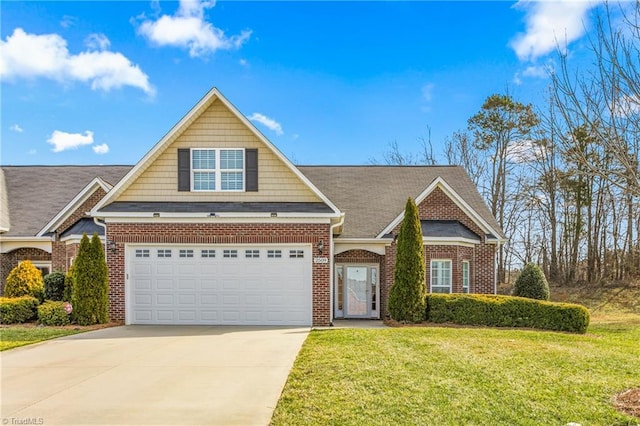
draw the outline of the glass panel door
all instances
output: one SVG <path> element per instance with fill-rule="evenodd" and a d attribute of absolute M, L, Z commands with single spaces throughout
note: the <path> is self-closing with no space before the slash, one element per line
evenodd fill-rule
<path fill-rule="evenodd" d="M 346 280 L 344 300 L 345 304 L 345 316 L 352 317 L 365 317 L 369 316 L 368 288 L 367 271 L 367 266 L 348 266 L 346 269 Z"/>

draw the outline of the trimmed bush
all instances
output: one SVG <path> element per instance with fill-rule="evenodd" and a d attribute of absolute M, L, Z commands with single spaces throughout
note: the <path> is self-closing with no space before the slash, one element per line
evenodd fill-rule
<path fill-rule="evenodd" d="M 391 316 L 394 320 L 411 322 L 416 323 L 424 320 L 425 310 L 425 299 L 426 293 L 423 236 L 417 207 L 413 199 L 409 198 L 406 204 L 404 217 L 399 232 L 397 242 L 397 252 L 394 273 L 394 282 L 389 295 L 388 309 Z"/>
<path fill-rule="evenodd" d="M 4 297 L 0 297 L 0 323 L 5 324 L 23 323 L 36 317 L 36 310 L 39 300 L 32 296 L 23 296 L 21 297 L 12 298 Z"/>
<path fill-rule="evenodd" d="M 586 333 L 590 318 L 589 311 L 583 306 L 575 304 L 557 303 L 510 296 L 492 295 L 440 294 L 430 294 L 427 298 L 427 320 L 436 323 L 452 323 L 464 325 L 478 325 L 498 327 L 525 327 L 548 330 Z"/>
<path fill-rule="evenodd" d="M 89 325 L 108 322 L 108 272 L 102 242 L 95 232 L 91 240 L 83 233 L 73 270 L 73 288 L 72 292 L 73 320 L 80 325 Z"/>
<path fill-rule="evenodd" d="M 44 286 L 41 272 L 34 266 L 32 262 L 28 260 L 24 260 L 17 266 L 11 270 L 6 280 L 5 289 L 5 297 L 11 297 L 32 296 L 36 298 L 41 302 L 44 300 Z"/>
<path fill-rule="evenodd" d="M 58 301 L 62 301 L 64 297 L 65 285 L 65 275 L 60 272 L 52 272 L 54 273 L 47 274 L 44 278 L 44 294 L 45 300 Z"/>
<path fill-rule="evenodd" d="M 46 326 L 62 326 L 70 324 L 69 315 L 65 308 L 68 302 L 56 301 L 48 301 L 37 307 L 38 321 L 39 323 Z"/>
<path fill-rule="evenodd" d="M 543 272 L 539 266 L 530 263 L 525 266 L 516 280 L 514 285 L 513 296 L 523 297 L 540 300 L 549 300 L 549 286 Z"/>

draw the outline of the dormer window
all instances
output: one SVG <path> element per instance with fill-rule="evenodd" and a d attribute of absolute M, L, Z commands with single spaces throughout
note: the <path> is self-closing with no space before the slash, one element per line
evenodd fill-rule
<path fill-rule="evenodd" d="M 178 149 L 178 191 L 207 192 L 233 192 L 258 191 L 257 160 L 257 149 L 231 148 L 192 148 L 192 149 Z"/>

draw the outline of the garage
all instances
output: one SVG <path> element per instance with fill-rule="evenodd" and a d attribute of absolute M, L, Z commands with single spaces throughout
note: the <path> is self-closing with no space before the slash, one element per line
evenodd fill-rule
<path fill-rule="evenodd" d="M 311 297 L 312 277 L 311 250 L 309 245 L 152 245 L 127 245 L 126 255 L 127 261 L 126 324 L 224 325 L 284 325 L 309 326 L 312 321 Z"/>

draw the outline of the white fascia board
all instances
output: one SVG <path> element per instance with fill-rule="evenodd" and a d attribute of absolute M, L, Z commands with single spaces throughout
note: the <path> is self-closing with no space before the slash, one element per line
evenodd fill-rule
<path fill-rule="evenodd" d="M 158 219 L 162 218 L 181 219 L 201 219 L 205 218 L 209 219 L 224 218 L 265 218 L 276 219 L 281 218 L 285 219 L 296 218 L 310 218 L 333 219 L 337 217 L 334 213 L 277 213 L 277 215 L 272 217 L 270 213 L 225 212 L 221 213 L 211 212 L 184 213 L 168 212 L 157 212 L 96 212 L 94 217 L 107 219 L 110 218 L 147 218 Z"/>
<path fill-rule="evenodd" d="M 178 217 L 160 217 L 140 216 L 136 217 L 128 216 L 111 216 L 104 217 L 105 223 L 153 223 L 192 223 L 196 224 L 209 223 L 218 223 L 231 224 L 238 223 L 244 224 L 248 223 L 271 224 L 331 224 L 331 218 L 311 217 L 307 218 L 303 217 L 288 218 L 276 217 L 223 217 L 219 216 L 213 217 L 206 216 L 190 217 L 186 217 L 182 216 Z"/>
<path fill-rule="evenodd" d="M 392 243 L 392 239 L 357 238 L 336 238 L 334 241 L 334 255 L 342 253 L 347 251 L 359 249 L 368 251 L 385 256 L 385 248 Z"/>
<path fill-rule="evenodd" d="M 107 193 L 108 193 L 112 186 L 99 177 L 96 177 L 88 184 L 64 207 L 39 231 L 37 235 L 40 236 L 48 232 L 53 231 L 73 213 L 77 207 L 83 203 L 100 187 Z"/>
<path fill-rule="evenodd" d="M 67 245 L 76 243 L 79 244 L 82 238 L 82 235 L 74 234 L 72 234 L 60 239 L 61 242 L 65 242 Z M 98 236 L 101 241 L 104 242 L 105 240 L 104 236 Z"/>
<path fill-rule="evenodd" d="M 52 249 L 51 244 L 52 241 L 50 237 L 6 237 L 0 236 L 0 253 L 7 253 L 20 248 L 36 248 L 51 253 Z"/>
<path fill-rule="evenodd" d="M 481 242 L 477 240 L 455 237 L 423 237 L 423 245 L 458 245 L 471 246 L 471 247 L 479 245 Z"/>
<path fill-rule="evenodd" d="M 269 141 L 257 128 L 253 123 L 249 120 L 230 102 L 214 87 L 166 134 L 160 140 L 118 183 L 93 209 L 91 213 L 94 216 L 103 206 L 116 199 L 118 195 L 130 185 L 134 178 L 140 175 L 160 153 L 184 131 L 186 125 L 193 121 L 193 119 L 202 113 L 207 106 L 211 104 L 214 98 L 220 101 L 268 148 L 300 179 L 306 184 L 309 189 L 329 206 L 333 210 L 335 214 L 339 214 L 340 210 L 314 185 L 281 153 L 278 148 Z"/>
<path fill-rule="evenodd" d="M 460 208 L 483 230 L 487 233 L 495 235 L 501 235 L 497 231 L 490 226 L 487 222 L 478 215 L 476 211 L 469 206 L 446 182 L 442 177 L 438 176 L 415 200 L 416 205 L 419 205 L 436 188 L 440 187 L 451 200 Z M 380 238 L 384 235 L 392 231 L 402 220 L 404 216 L 404 209 L 383 231 L 379 233 L 377 237 Z"/>

